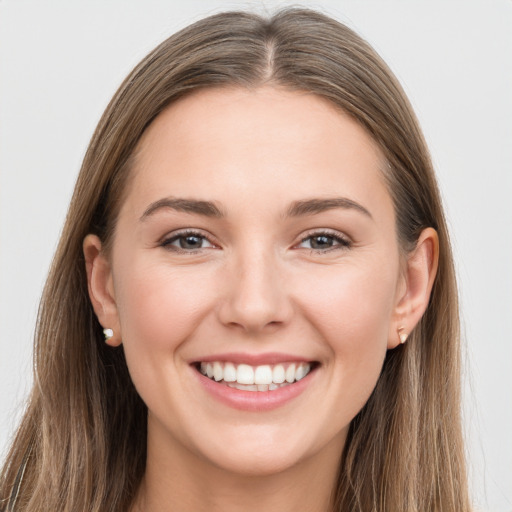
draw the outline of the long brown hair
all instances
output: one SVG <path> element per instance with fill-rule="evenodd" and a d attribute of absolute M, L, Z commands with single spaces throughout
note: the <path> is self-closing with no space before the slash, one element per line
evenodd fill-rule
<path fill-rule="evenodd" d="M 440 242 L 439 268 L 428 309 L 406 344 L 388 352 L 375 392 L 351 424 L 344 452 L 340 457 L 339 484 L 333 499 L 333 511 L 444 511 L 461 512 L 470 511 L 460 419 L 459 330 L 457 293 L 450 245 L 437 185 L 426 145 L 410 105 L 396 79 L 374 50 L 350 29 L 323 15 L 306 9 L 286 9 L 269 18 L 241 12 L 220 13 L 193 24 L 163 42 L 136 67 L 120 87 L 101 118 L 84 159 L 67 218 L 41 301 L 35 343 L 34 385 L 26 412 L 1 474 L 0 497 L 7 510 L 29 511 L 49 510 L 68 511 L 127 511 L 145 472 L 147 409 L 135 390 L 128 373 L 122 349 L 107 347 L 88 298 L 82 242 L 87 233 L 96 233 L 108 248 L 130 172 L 132 154 L 146 127 L 171 103 L 197 89 L 233 85 L 251 88 L 269 84 L 312 93 L 326 99 L 358 121 L 378 143 L 387 160 L 386 178 L 396 211 L 398 240 L 404 252 L 412 249 L 424 227 L 436 228 Z"/>

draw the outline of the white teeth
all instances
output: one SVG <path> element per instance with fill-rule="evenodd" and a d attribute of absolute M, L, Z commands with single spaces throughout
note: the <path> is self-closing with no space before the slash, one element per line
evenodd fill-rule
<path fill-rule="evenodd" d="M 223 379 L 223 374 L 224 374 L 222 366 L 219 362 L 215 362 L 213 366 L 213 376 L 216 381 L 219 381 Z"/>
<path fill-rule="evenodd" d="M 305 365 L 301 364 L 297 367 L 295 374 L 295 379 L 298 381 L 305 377 L 306 376 L 308 371 Z"/>
<path fill-rule="evenodd" d="M 236 365 L 229 362 L 225 363 L 218 361 L 212 362 L 201 362 L 199 366 L 201 373 L 218 382 L 222 381 L 231 387 L 248 391 L 272 391 L 280 387 L 291 384 L 304 378 L 311 371 L 311 365 L 307 363 L 295 363 L 271 365 L 262 365 L 254 367 L 246 364 L 242 364 Z"/>
<path fill-rule="evenodd" d="M 285 378 L 286 382 L 291 383 L 293 383 L 295 379 L 295 364 L 291 364 L 287 369 L 286 371 Z"/>
<path fill-rule="evenodd" d="M 271 367 L 267 365 L 263 365 L 265 366 L 260 366 L 256 367 L 254 374 L 254 382 L 259 385 L 267 385 L 273 382 L 273 373 Z"/>
<path fill-rule="evenodd" d="M 267 385 L 248 385 L 240 384 L 236 383 L 226 383 L 227 386 L 232 388 L 241 390 L 246 391 L 272 391 L 281 387 L 290 385 L 286 383 L 280 384 L 274 384 L 274 383 Z"/>
<path fill-rule="evenodd" d="M 285 370 L 283 366 L 284 365 L 279 364 L 274 367 L 272 374 L 272 379 L 273 383 L 278 384 L 283 383 L 285 380 Z"/>
<path fill-rule="evenodd" d="M 226 363 L 224 367 L 224 381 L 227 382 L 235 382 L 237 379 L 237 371 L 235 367 L 232 363 Z"/>
<path fill-rule="evenodd" d="M 254 371 L 252 367 L 248 365 L 244 364 L 240 364 L 237 369 L 237 382 L 241 384 L 254 384 Z"/>
<path fill-rule="evenodd" d="M 258 386 L 253 384 L 251 385 L 246 385 L 235 383 L 229 383 L 228 385 L 233 388 L 245 391 L 258 391 Z"/>

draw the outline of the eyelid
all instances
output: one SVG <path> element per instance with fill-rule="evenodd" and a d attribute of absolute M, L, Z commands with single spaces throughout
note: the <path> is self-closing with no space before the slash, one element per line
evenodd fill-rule
<path fill-rule="evenodd" d="M 220 249 L 220 245 L 212 235 L 199 228 L 184 228 L 182 229 L 175 230 L 163 236 L 158 243 L 158 246 L 175 251 L 179 253 L 185 253 L 190 254 L 199 252 L 203 250 L 215 248 L 216 249 Z M 194 235 L 207 240 L 211 247 L 207 247 L 187 250 L 171 245 L 175 241 L 181 237 L 194 236 Z"/>
<path fill-rule="evenodd" d="M 221 248 L 220 244 L 213 235 L 199 228 L 183 228 L 168 233 L 159 240 L 158 245 L 164 248 L 168 248 L 179 253 L 185 253 L 190 254 L 213 248 L 217 249 Z M 335 245 L 325 249 L 308 249 L 312 252 L 319 253 L 325 253 L 333 250 L 348 249 L 352 246 L 353 242 L 351 238 L 344 233 L 331 228 L 316 228 L 307 231 L 301 234 L 297 241 L 293 244 L 292 249 L 306 249 L 298 246 L 310 238 L 316 237 L 325 236 L 335 239 L 339 242 Z M 205 239 L 212 247 L 207 247 L 195 249 L 182 249 L 171 244 L 181 237 L 194 235 Z"/>
<path fill-rule="evenodd" d="M 326 249 L 307 249 L 316 253 L 323 253 L 335 250 L 349 249 L 353 244 L 353 240 L 343 232 L 330 228 L 315 228 L 301 234 L 298 241 L 293 246 L 294 249 L 301 249 L 300 244 L 311 238 L 322 236 L 326 236 L 338 240 L 338 244 Z"/>

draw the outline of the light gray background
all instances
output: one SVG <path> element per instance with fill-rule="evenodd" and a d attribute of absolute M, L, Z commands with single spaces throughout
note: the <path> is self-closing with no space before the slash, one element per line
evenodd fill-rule
<path fill-rule="evenodd" d="M 465 390 L 465 415 L 472 487 L 479 511 L 508 512 L 512 510 L 512 42 L 512 0 L 368 0 L 324 1 L 300 4 L 318 8 L 351 25 L 377 48 L 402 82 L 420 118 L 437 169 L 451 227 L 460 283 L 466 351 Z M 124 76 L 152 47 L 182 26 L 213 12 L 234 8 L 272 9 L 283 2 L 189 0 L 185 2 L 128 0 L 78 1 L 0 0 L 0 452 L 4 454 L 31 383 L 31 342 L 39 296 L 59 234 L 73 186 L 87 143 L 105 106 Z"/>

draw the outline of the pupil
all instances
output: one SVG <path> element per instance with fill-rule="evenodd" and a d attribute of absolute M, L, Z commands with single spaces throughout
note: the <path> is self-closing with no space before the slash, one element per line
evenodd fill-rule
<path fill-rule="evenodd" d="M 192 235 L 191 235 L 180 238 L 180 247 L 184 249 L 194 249 L 201 248 L 202 241 L 201 237 Z"/>
<path fill-rule="evenodd" d="M 330 247 L 332 246 L 332 237 L 327 236 L 323 235 L 324 236 L 320 236 L 314 237 L 311 241 L 311 247 L 314 249 L 320 249 Z"/>

